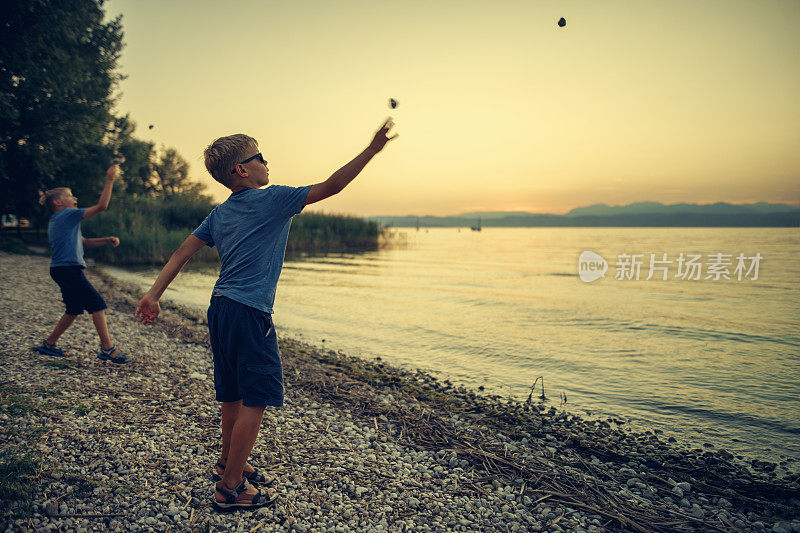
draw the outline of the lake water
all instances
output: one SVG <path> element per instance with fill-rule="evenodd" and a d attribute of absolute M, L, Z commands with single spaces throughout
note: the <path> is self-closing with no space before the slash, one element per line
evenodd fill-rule
<path fill-rule="evenodd" d="M 800 230 L 747 228 L 485 228 L 480 232 L 451 229 L 404 230 L 406 245 L 368 253 L 332 255 L 287 261 L 279 283 L 274 320 L 281 334 L 364 358 L 380 357 L 391 364 L 425 370 L 459 384 L 525 400 L 536 377 L 543 376 L 549 401 L 558 407 L 565 392 L 568 411 L 597 416 L 623 416 L 634 429 L 656 428 L 697 448 L 706 442 L 751 457 L 800 459 L 800 259 Z M 217 269 L 190 266 L 173 284 L 164 297 L 189 306 L 206 308 Z M 578 258 L 583 251 L 594 251 L 609 262 L 605 278 L 585 283 L 578 277 Z M 701 254 L 701 280 L 677 278 L 679 254 Z M 621 254 L 643 254 L 640 279 L 616 279 Z M 108 267 L 109 274 L 148 289 L 158 270 L 133 272 Z M 742 252 L 746 258 L 761 255 L 757 280 L 753 271 L 736 280 L 736 258 Z M 730 254 L 729 279 L 705 279 L 713 262 L 725 266 L 712 254 Z M 667 253 L 667 281 L 659 271 L 648 281 L 651 253 L 659 261 Z"/>

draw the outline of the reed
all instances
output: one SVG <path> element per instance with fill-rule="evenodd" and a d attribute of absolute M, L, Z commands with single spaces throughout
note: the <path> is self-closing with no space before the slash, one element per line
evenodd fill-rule
<path fill-rule="evenodd" d="M 133 198 L 123 196 L 116 199 L 109 210 L 95 217 L 90 218 L 83 223 L 83 234 L 88 237 L 117 236 L 120 240 L 120 246 L 116 248 L 105 246 L 86 250 L 86 255 L 104 263 L 115 264 L 164 264 L 187 236 L 207 215 L 213 207 L 209 200 L 179 197 L 169 199 Z M 215 260 L 217 256 L 213 250 L 205 249 L 197 254 L 201 260 Z"/>
<path fill-rule="evenodd" d="M 287 245 L 287 250 L 293 252 L 327 252 L 357 250 L 372 250 L 378 248 L 378 241 L 381 231 L 377 223 L 352 216 L 314 213 L 305 213 L 294 218 Z"/>
<path fill-rule="evenodd" d="M 202 198 L 178 196 L 170 199 L 134 198 L 126 197 L 116 198 L 109 211 L 84 221 L 83 232 L 86 237 L 118 236 L 121 245 L 116 248 L 105 246 L 86 250 L 86 255 L 104 263 L 125 265 L 144 264 L 157 265 L 165 263 L 188 235 L 197 227 L 213 208 L 213 204 Z M 310 213 L 297 216 L 292 223 L 287 250 L 291 252 L 326 252 L 377 249 L 380 230 L 376 223 L 350 216 Z M 196 255 L 194 260 L 213 262 L 218 260 L 217 251 L 210 248 L 204 248 Z"/>

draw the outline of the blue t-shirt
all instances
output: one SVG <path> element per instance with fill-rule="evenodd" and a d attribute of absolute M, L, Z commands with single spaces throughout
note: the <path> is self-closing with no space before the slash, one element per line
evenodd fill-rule
<path fill-rule="evenodd" d="M 292 217 L 302 211 L 310 186 L 294 187 L 273 185 L 264 189 L 246 189 L 232 193 L 226 201 L 214 208 L 193 234 L 210 246 L 216 246 L 221 260 L 220 276 L 214 287 L 214 292 L 246 305 L 272 314 L 278 279 L 281 271 Z"/>
<path fill-rule="evenodd" d="M 84 251 L 80 226 L 85 210 L 81 208 L 65 208 L 51 215 L 48 226 L 48 237 L 52 252 L 51 267 L 64 266 L 86 266 L 84 259 Z"/>

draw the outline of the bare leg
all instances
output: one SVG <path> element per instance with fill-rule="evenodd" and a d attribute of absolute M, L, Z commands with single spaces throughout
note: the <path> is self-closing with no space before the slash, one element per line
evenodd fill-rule
<path fill-rule="evenodd" d="M 77 317 L 77 315 L 72 315 L 64 314 L 60 319 L 52 332 L 48 338 L 47 336 L 46 342 L 49 344 L 54 345 L 60 337 L 72 324 Z"/>
<path fill-rule="evenodd" d="M 222 452 L 219 460 L 221 464 L 226 464 L 229 455 L 231 440 L 231 434 L 240 412 L 242 405 L 242 400 L 234 402 L 225 402 L 221 403 L 221 417 L 222 441 Z"/>
<path fill-rule="evenodd" d="M 243 402 L 241 400 L 234 402 L 221 402 L 221 409 L 222 450 L 218 462 L 220 465 L 226 465 L 230 449 L 231 435 L 234 426 L 238 417 Z M 246 475 L 254 472 L 254 468 L 248 463 L 246 463 L 243 470 Z M 225 469 L 216 464 L 216 471 L 221 477 L 224 473 Z"/>
<path fill-rule="evenodd" d="M 105 313 L 105 310 L 101 310 L 91 314 L 94 325 L 100 338 L 101 346 L 102 350 L 107 350 L 113 346 L 108 330 Z"/>
<path fill-rule="evenodd" d="M 245 464 L 251 452 L 258 434 L 265 407 L 256 407 L 242 406 L 232 427 L 227 464 L 221 483 L 223 487 L 231 490 L 237 487 L 241 482 Z M 244 493 L 252 496 L 256 494 L 256 489 L 250 488 Z M 222 495 L 218 495 L 218 500 L 223 502 Z"/>

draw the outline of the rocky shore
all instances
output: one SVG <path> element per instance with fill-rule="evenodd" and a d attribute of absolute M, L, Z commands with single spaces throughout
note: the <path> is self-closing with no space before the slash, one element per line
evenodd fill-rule
<path fill-rule="evenodd" d="M 79 318 L 58 344 L 70 355 L 62 359 L 40 355 L 30 348 L 47 335 L 63 311 L 56 285 L 49 279 L 47 257 L 0 254 L 0 496 L 0 530 L 9 531 L 546 531 L 800 531 L 800 486 L 791 465 L 744 460 L 724 451 L 689 450 L 654 433 L 632 434 L 614 420 L 584 420 L 542 402 L 516 403 L 458 388 L 419 372 L 409 372 L 282 339 L 287 406 L 268 410 L 250 463 L 277 476 L 280 498 L 274 506 L 253 512 L 217 513 L 211 507 L 211 468 L 219 452 L 219 409 L 214 400 L 210 351 L 203 319 L 181 309 L 166 308 L 159 323 L 145 326 L 133 321 L 137 293 L 90 270 L 87 274 L 109 303 L 109 328 L 116 341 L 135 361 L 125 366 L 97 360 L 97 338 L 88 317 Z"/>

